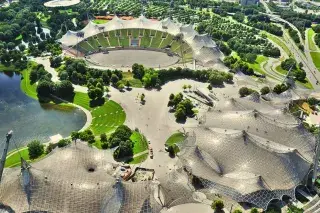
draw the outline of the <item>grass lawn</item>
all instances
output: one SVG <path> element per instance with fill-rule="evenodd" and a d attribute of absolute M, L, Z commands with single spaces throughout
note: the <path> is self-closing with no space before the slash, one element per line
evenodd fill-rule
<path fill-rule="evenodd" d="M 141 152 L 148 150 L 148 143 L 145 137 L 146 136 L 144 136 L 138 132 L 134 131 L 131 136 L 130 139 L 134 142 L 133 153 L 135 155 Z"/>
<path fill-rule="evenodd" d="M 184 137 L 183 133 L 179 132 L 172 134 L 167 140 L 165 143 L 167 145 L 171 145 L 181 142 L 185 139 L 185 135 Z"/>
<path fill-rule="evenodd" d="M 106 101 L 104 105 L 93 108 L 90 107 L 90 100 L 87 94 L 78 92 L 75 95 L 73 104 L 74 103 L 85 108 L 91 112 L 93 119 L 91 126 L 89 127 L 93 132 L 95 135 L 99 135 L 103 133 L 108 133 L 106 134 L 113 132 L 116 128 L 124 123 L 126 116 L 126 115 L 121 106 L 117 103 L 111 100 Z"/>
<path fill-rule="evenodd" d="M 288 56 L 292 55 L 291 54 L 291 53 L 289 49 L 286 45 L 279 37 L 272 35 L 268 33 L 264 33 L 267 35 L 268 39 L 269 39 L 278 45 L 285 51 Z"/>
<path fill-rule="evenodd" d="M 318 52 L 310 52 L 310 54 L 312 58 L 313 62 L 319 71 L 320 71 L 320 53 Z"/>
<path fill-rule="evenodd" d="M 284 75 L 286 75 L 288 71 L 283 69 L 282 69 L 281 65 L 279 65 L 276 67 L 276 71 Z"/>
<path fill-rule="evenodd" d="M 25 160 L 30 163 L 31 162 L 35 162 L 41 159 L 47 155 L 45 153 L 38 158 L 36 159 L 30 160 L 29 156 L 29 152 L 27 147 L 23 147 L 19 149 L 20 151 L 20 155 L 18 151 L 6 159 L 5 167 L 9 168 L 11 167 L 20 166 L 21 162 L 21 157 Z M 15 151 L 17 150 L 12 150 Z M 8 155 L 10 154 L 9 152 Z"/>
<path fill-rule="evenodd" d="M 29 63 L 28 61 L 28 65 L 27 69 L 23 70 L 22 73 L 23 77 L 20 83 L 20 87 L 23 92 L 28 96 L 34 99 L 38 99 L 36 89 L 36 84 L 32 84 L 31 86 L 29 78 L 30 72 L 32 68 L 33 67 L 37 65 L 35 62 L 30 61 Z"/>
<path fill-rule="evenodd" d="M 94 22 L 92 23 L 99 24 L 103 24 L 108 22 L 110 20 L 96 19 L 92 21 Z"/>
<path fill-rule="evenodd" d="M 109 100 L 102 106 L 97 107 L 93 109 L 90 111 L 92 115 L 93 119 L 92 123 L 90 127 L 95 135 L 99 135 L 102 133 L 108 133 L 106 134 L 113 132 L 116 128 L 124 123 L 126 116 L 126 115 L 121 106 L 117 103 L 111 100 Z"/>
<path fill-rule="evenodd" d="M 143 86 L 142 81 L 139 79 L 133 78 L 133 76 L 132 72 L 123 72 L 123 79 L 121 80 L 121 84 L 122 82 L 125 86 L 126 85 L 126 81 L 129 81 L 132 88 L 133 87 L 138 88 L 142 88 Z"/>
<path fill-rule="evenodd" d="M 144 153 L 146 154 L 143 154 L 137 157 L 131 159 L 127 161 L 126 162 L 126 163 L 133 164 L 138 164 L 144 162 L 148 157 L 148 153 Z"/>
<path fill-rule="evenodd" d="M 318 49 L 316 45 L 313 40 L 313 37 L 315 33 L 311 27 L 309 30 L 308 28 L 307 36 L 308 34 L 308 39 L 309 47 L 310 51 L 317 51 Z"/>
<path fill-rule="evenodd" d="M 251 64 L 252 63 L 247 63 L 249 67 L 250 68 L 251 68 L 255 71 L 260 73 L 261 74 L 265 74 L 265 72 L 261 66 L 262 63 L 268 60 L 268 58 L 262 55 L 258 55 L 256 60 L 255 63 Z"/>

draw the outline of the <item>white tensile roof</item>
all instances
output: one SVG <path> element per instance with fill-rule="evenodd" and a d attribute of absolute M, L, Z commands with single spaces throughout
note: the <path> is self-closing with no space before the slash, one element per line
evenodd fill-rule
<path fill-rule="evenodd" d="M 49 7 L 63 7 L 75 5 L 81 2 L 79 1 L 81 0 L 54 0 L 44 3 L 44 6 Z"/>
<path fill-rule="evenodd" d="M 123 29 L 133 29 L 140 28 L 160 31 L 168 33 L 175 36 L 182 35 L 184 40 L 192 49 L 196 60 L 204 65 L 214 63 L 218 61 L 222 55 L 218 48 L 216 44 L 208 34 L 200 35 L 194 30 L 193 25 L 184 25 L 173 22 L 171 19 L 167 18 L 160 21 L 147 19 L 145 16 L 141 15 L 139 18 L 131 20 L 123 20 L 116 16 L 110 21 L 106 23 L 102 24 L 96 24 L 90 21 L 85 28 L 77 32 L 72 31 L 68 31 L 59 41 L 64 45 L 69 46 L 73 46 L 85 39 L 100 33 L 114 30 Z M 76 37 L 79 32 L 83 33 L 84 37 Z"/>
<path fill-rule="evenodd" d="M 220 102 L 214 110 L 206 113 L 204 121 L 199 127 L 193 128 L 186 140 L 179 145 L 180 151 L 179 157 L 184 168 L 195 176 L 199 178 L 206 191 L 213 191 L 230 197 L 239 202 L 246 202 L 254 204 L 259 207 L 266 209 L 270 201 L 274 199 L 281 199 L 285 194 L 295 200 L 295 191 L 297 186 L 305 183 L 315 156 L 316 139 L 311 133 L 304 129 L 303 125 L 290 114 L 283 110 L 275 108 L 272 104 L 253 102 L 244 98 Z"/>

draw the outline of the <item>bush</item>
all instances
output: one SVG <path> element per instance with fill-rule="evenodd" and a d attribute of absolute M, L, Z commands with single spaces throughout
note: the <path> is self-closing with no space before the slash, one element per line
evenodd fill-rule
<path fill-rule="evenodd" d="M 242 211 L 238 209 L 237 209 L 232 212 L 234 213 L 242 213 Z"/>
<path fill-rule="evenodd" d="M 101 142 L 101 145 L 102 149 L 108 149 L 108 147 L 109 147 L 107 142 Z"/>
<path fill-rule="evenodd" d="M 91 130 L 86 130 L 82 132 L 80 132 L 80 139 L 83 141 L 85 141 L 91 144 L 95 142 L 95 137 L 92 132 Z"/>
<path fill-rule="evenodd" d="M 215 210 L 221 211 L 224 207 L 224 204 L 222 200 L 214 200 L 212 204 L 211 203 L 211 208 Z"/>
<path fill-rule="evenodd" d="M 113 154 L 114 158 L 117 159 L 127 157 L 129 157 L 133 155 L 133 144 L 131 140 L 127 140 L 125 141 L 121 141 L 118 148 L 117 148 Z"/>
<path fill-rule="evenodd" d="M 278 93 L 276 94 L 280 94 L 285 91 L 289 89 L 289 86 L 285 84 L 279 84 L 275 86 L 273 90 L 273 92 Z"/>
<path fill-rule="evenodd" d="M 239 89 L 239 93 L 240 97 L 245 97 L 253 93 L 253 90 L 249 88 L 245 87 L 243 87 Z"/>
<path fill-rule="evenodd" d="M 265 95 L 269 93 L 270 93 L 270 88 L 267 86 L 263 87 L 260 91 L 261 95 Z"/>
<path fill-rule="evenodd" d="M 41 141 L 35 140 L 31 142 L 26 146 L 28 147 L 29 155 L 30 159 L 35 159 L 41 156 L 44 152 L 44 145 L 39 142 Z"/>
<path fill-rule="evenodd" d="M 59 148 L 64 147 L 70 144 L 72 142 L 68 139 L 61 139 L 57 144 L 57 145 Z"/>
<path fill-rule="evenodd" d="M 46 152 L 48 155 L 51 151 L 57 147 L 57 144 L 49 143 L 49 144 L 46 148 Z"/>

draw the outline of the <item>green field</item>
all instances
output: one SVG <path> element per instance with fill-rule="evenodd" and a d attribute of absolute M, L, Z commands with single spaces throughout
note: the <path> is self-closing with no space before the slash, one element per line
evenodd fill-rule
<path fill-rule="evenodd" d="M 249 67 L 250 68 L 251 68 L 255 71 L 265 75 L 265 72 L 261 66 L 262 63 L 268 60 L 268 58 L 262 55 L 258 55 L 257 59 L 256 59 L 255 63 L 251 64 L 252 63 L 247 63 Z"/>
<path fill-rule="evenodd" d="M 153 36 L 152 41 L 150 47 L 155 48 L 159 48 L 160 44 L 162 41 L 162 32 L 158 31 L 156 31 L 156 33 L 154 37 Z"/>
<path fill-rule="evenodd" d="M 150 30 L 146 29 L 148 30 L 145 30 L 144 35 L 141 39 L 141 43 L 140 46 L 143 47 L 149 47 L 150 45 L 151 39 L 150 34 Z"/>
<path fill-rule="evenodd" d="M 111 100 L 105 102 L 104 106 L 100 106 L 93 108 L 90 107 L 90 100 L 87 94 L 77 92 L 74 98 L 74 103 L 85 108 L 91 112 L 93 120 L 91 125 L 89 128 L 92 130 L 95 135 L 99 135 L 103 133 L 108 133 L 106 134 L 113 132 L 116 128 L 124 123 L 126 116 L 126 115 L 121 106 L 117 103 Z"/>
<path fill-rule="evenodd" d="M 281 65 L 279 65 L 276 67 L 276 71 L 284 75 L 285 75 L 289 72 L 286 70 L 282 69 Z"/>
<path fill-rule="evenodd" d="M 310 54 L 315 65 L 320 72 L 320 52 L 310 52 Z"/>
<path fill-rule="evenodd" d="M 29 75 L 32 67 L 38 65 L 34 62 L 30 62 L 32 61 L 28 62 L 28 68 L 22 71 L 22 73 L 23 77 L 20 83 L 20 87 L 23 92 L 28 96 L 34 99 L 38 99 L 36 89 L 36 84 L 30 84 Z"/>
<path fill-rule="evenodd" d="M 129 37 L 127 36 L 122 36 L 119 38 L 120 44 L 121 46 L 125 47 L 129 47 L 130 43 L 129 45 Z"/>
<path fill-rule="evenodd" d="M 45 153 L 36 159 L 30 160 L 29 156 L 29 152 L 27 147 L 21 147 L 23 148 L 19 148 L 19 152 L 16 152 L 15 151 L 17 150 L 14 150 L 10 153 L 13 153 L 14 152 L 16 153 L 12 154 L 11 156 L 9 152 L 7 156 L 10 156 L 6 158 L 5 167 L 9 168 L 11 167 L 20 166 L 21 162 L 21 157 L 28 162 L 35 162 L 41 159 L 47 155 Z"/>
<path fill-rule="evenodd" d="M 315 34 L 314 30 L 311 28 L 310 29 L 309 28 L 307 33 L 308 37 L 308 42 L 310 51 L 317 51 L 318 49 L 316 45 L 313 40 L 313 37 Z"/>
<path fill-rule="evenodd" d="M 130 159 L 131 160 L 126 161 L 126 163 L 133 164 L 137 164 L 141 163 L 147 159 L 148 157 L 148 153 L 144 153 L 146 154 L 143 154 L 134 158 Z"/>
<path fill-rule="evenodd" d="M 133 150 L 133 154 L 135 155 L 137 154 L 145 151 L 148 150 L 148 143 L 145 137 L 146 136 L 144 136 L 138 132 L 134 131 L 131 136 L 130 138 L 131 140 L 134 144 Z"/>

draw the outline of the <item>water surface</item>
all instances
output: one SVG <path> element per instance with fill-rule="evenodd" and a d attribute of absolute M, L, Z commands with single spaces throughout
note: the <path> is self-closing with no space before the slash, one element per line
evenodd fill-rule
<path fill-rule="evenodd" d="M 10 72 L 2 73 L 0 71 L 0 149 L 1 147 L 0 153 L 2 153 L 3 146 L 6 134 L 9 130 L 13 130 L 12 142 L 10 146 L 10 149 L 14 148 L 13 143 L 14 141 L 19 146 L 25 145 L 32 140 L 38 139 L 42 142 L 48 142 L 50 136 L 60 134 L 64 137 L 68 136 L 72 131 L 81 129 L 86 121 L 86 116 L 80 109 L 65 107 L 61 109 L 59 106 L 51 104 L 42 105 L 36 100 L 30 98 L 21 91 L 20 86 L 21 75 Z"/>

